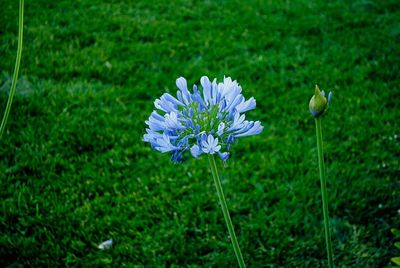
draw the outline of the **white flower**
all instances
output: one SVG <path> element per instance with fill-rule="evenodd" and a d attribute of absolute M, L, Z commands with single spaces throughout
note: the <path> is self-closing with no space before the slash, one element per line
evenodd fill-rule
<path fill-rule="evenodd" d="M 111 247 L 113 242 L 112 243 L 112 239 L 105 241 L 101 243 L 98 247 L 98 248 L 102 250 L 107 249 Z"/>

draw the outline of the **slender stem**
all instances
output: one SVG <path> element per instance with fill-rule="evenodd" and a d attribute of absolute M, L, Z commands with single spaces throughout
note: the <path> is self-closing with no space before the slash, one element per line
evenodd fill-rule
<path fill-rule="evenodd" d="M 228 208 L 223 192 L 216 166 L 215 160 L 213 155 L 209 154 L 209 161 L 214 181 L 219 199 L 223 214 L 225 221 L 226 222 L 229 234 L 239 266 L 239 267 L 243 268 L 246 267 L 242 255 L 236 236 L 230 216 Z"/>
<path fill-rule="evenodd" d="M 321 186 L 322 199 L 323 211 L 324 222 L 325 234 L 326 244 L 328 259 L 328 264 L 329 268 L 333 268 L 333 252 L 332 248 L 329 222 L 328 207 L 328 202 L 326 182 L 325 168 L 324 164 L 323 147 L 322 135 L 321 118 L 315 118 L 316 126 L 317 145 L 318 151 L 318 155 L 319 171 Z"/>
<path fill-rule="evenodd" d="M 6 107 L 0 127 L 0 140 L 4 132 L 5 128 L 5 127 L 10 111 L 14 94 L 15 92 L 18 74 L 19 69 L 20 65 L 22 51 L 23 31 L 23 20 L 24 4 L 24 0 L 20 0 L 19 7 L 19 25 L 18 40 L 17 55 L 16 59 L 14 72 L 12 80 L 11 88 L 8 99 Z"/>

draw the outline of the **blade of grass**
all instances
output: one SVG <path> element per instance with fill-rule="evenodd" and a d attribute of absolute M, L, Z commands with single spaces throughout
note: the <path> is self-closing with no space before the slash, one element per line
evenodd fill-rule
<path fill-rule="evenodd" d="M 1 139 L 4 132 L 7 121 L 11 108 L 12 103 L 16 88 L 16 86 L 20 64 L 22 52 L 23 30 L 23 20 L 24 4 L 24 0 L 20 0 L 19 7 L 19 22 L 18 41 L 17 54 L 14 71 L 12 81 L 11 87 L 6 107 L 0 127 L 0 139 Z"/>

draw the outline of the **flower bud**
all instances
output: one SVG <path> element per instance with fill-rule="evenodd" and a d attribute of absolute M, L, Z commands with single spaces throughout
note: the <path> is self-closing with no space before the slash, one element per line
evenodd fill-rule
<path fill-rule="evenodd" d="M 322 93 L 316 84 L 315 91 L 315 92 L 311 99 L 309 103 L 309 109 L 312 115 L 313 116 L 317 118 L 318 117 L 324 114 L 327 110 L 328 109 L 332 94 L 330 91 L 328 95 L 328 100 L 325 96 L 325 92 L 323 90 Z"/>

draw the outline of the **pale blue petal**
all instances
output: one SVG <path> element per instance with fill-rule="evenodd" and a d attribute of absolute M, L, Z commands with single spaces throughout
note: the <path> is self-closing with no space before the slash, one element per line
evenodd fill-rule
<path fill-rule="evenodd" d="M 253 124 L 251 124 L 251 127 L 247 130 L 244 132 L 240 132 L 242 133 L 235 134 L 235 137 L 242 137 L 247 136 L 256 135 L 261 133 L 263 129 L 263 127 L 259 121 L 257 121 Z"/>
<path fill-rule="evenodd" d="M 254 98 L 252 96 L 250 99 L 244 102 L 243 102 L 236 106 L 236 110 L 240 113 L 243 113 L 256 108 L 256 102 Z"/>
<path fill-rule="evenodd" d="M 201 151 L 200 147 L 196 144 L 192 146 L 190 150 L 191 153 L 193 157 L 198 158 L 202 153 L 202 149 Z"/>

